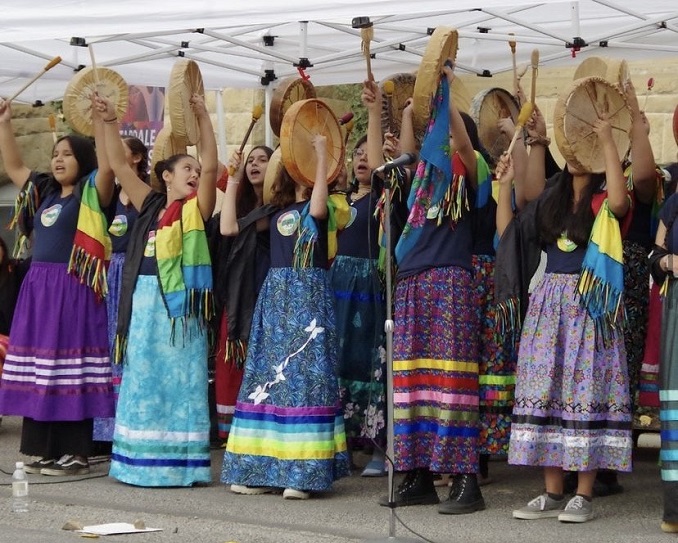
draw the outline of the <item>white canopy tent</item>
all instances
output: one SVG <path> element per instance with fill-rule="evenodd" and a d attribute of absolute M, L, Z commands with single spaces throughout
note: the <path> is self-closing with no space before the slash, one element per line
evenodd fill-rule
<path fill-rule="evenodd" d="M 518 62 L 528 62 L 532 48 L 540 49 L 542 64 L 578 62 L 589 54 L 626 58 L 654 58 L 659 55 L 678 56 L 678 2 L 674 0 L 562 0 L 364 0 L 231 0 L 222 3 L 211 0 L 58 0 L 4 0 L 0 28 L 0 96 L 9 96 L 59 54 L 64 60 L 19 97 L 24 101 L 59 99 L 76 69 L 91 62 L 85 44 L 92 44 L 98 65 L 114 68 L 131 84 L 165 86 L 173 63 L 179 55 L 199 61 L 207 89 L 273 87 L 278 79 L 295 74 L 300 65 L 316 85 L 357 82 L 365 78 L 365 65 L 361 55 L 360 31 L 351 27 L 353 17 L 368 16 L 374 24 L 373 67 L 377 79 L 397 72 L 417 70 L 431 29 L 440 25 L 456 27 L 460 33 L 458 70 L 487 76 L 511 69 L 508 39 L 516 39 Z"/>

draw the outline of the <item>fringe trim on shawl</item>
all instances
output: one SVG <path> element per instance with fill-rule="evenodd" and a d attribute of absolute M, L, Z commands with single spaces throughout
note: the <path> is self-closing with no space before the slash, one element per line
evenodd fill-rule
<path fill-rule="evenodd" d="M 623 293 L 612 285 L 600 277 L 595 276 L 591 269 L 583 269 L 578 280 L 577 287 L 581 300 L 582 306 L 588 309 L 591 314 L 590 308 L 597 308 L 596 315 L 591 315 L 595 324 L 596 338 L 596 343 L 606 348 L 611 347 L 616 331 L 623 328 L 626 322 L 626 313 L 623 301 Z"/>
<path fill-rule="evenodd" d="M 13 214 L 12 218 L 8 226 L 9 230 L 17 228 L 17 237 L 13 249 L 13 257 L 17 258 L 28 249 L 30 233 L 26 231 L 24 221 L 28 218 L 33 218 L 40 204 L 40 200 L 38 190 L 33 182 L 29 181 L 24 189 L 20 191 L 15 200 Z"/>
<path fill-rule="evenodd" d="M 100 302 L 108 293 L 107 273 L 107 261 L 101 259 L 89 253 L 82 247 L 73 246 L 67 269 L 67 273 L 73 273 L 79 280 L 81 284 L 85 284 L 91 288 Z"/>
<path fill-rule="evenodd" d="M 505 337 L 510 336 L 515 341 L 521 333 L 522 322 L 520 308 L 520 300 L 518 296 L 512 296 L 496 305 L 496 313 L 495 317 L 497 330 L 500 337 Z"/>
<path fill-rule="evenodd" d="M 231 340 L 233 339 L 228 339 L 225 348 L 225 360 L 233 361 L 237 368 L 241 369 L 244 368 L 248 346 L 247 341 L 239 339 Z"/>
<path fill-rule="evenodd" d="M 449 185 L 441 203 L 441 211 L 438 216 L 438 220 L 437 224 L 440 225 L 445 216 L 450 216 L 450 227 L 453 229 L 461 218 L 464 212 L 469 210 L 468 196 L 464 174 L 453 174 L 452 179 Z"/>

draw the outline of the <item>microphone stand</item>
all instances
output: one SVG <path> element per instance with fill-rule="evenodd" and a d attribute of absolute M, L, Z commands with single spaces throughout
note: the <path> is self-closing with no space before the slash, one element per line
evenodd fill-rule
<path fill-rule="evenodd" d="M 389 521 L 389 529 L 388 536 L 374 539 L 364 540 L 364 543 L 422 543 L 419 539 L 396 537 L 396 520 L 394 498 L 394 402 L 393 379 L 393 340 L 394 324 L 392 312 L 392 256 L 391 233 L 392 183 L 393 168 L 385 168 L 384 173 L 384 188 L 385 198 L 383 214 L 384 218 L 384 234 L 386 247 L 385 258 L 385 290 L 386 316 L 384 327 L 386 342 L 386 394 L 387 416 L 387 449 L 386 456 L 388 471 Z M 371 182 L 374 182 L 375 172 L 373 172 Z"/>

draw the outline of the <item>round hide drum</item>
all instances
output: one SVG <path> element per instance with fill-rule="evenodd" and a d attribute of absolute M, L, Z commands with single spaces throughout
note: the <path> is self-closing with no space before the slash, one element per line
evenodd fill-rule
<path fill-rule="evenodd" d="M 630 77 L 626 61 L 622 59 L 613 59 L 594 56 L 590 56 L 583 60 L 576 69 L 573 79 L 575 80 L 593 76 L 603 78 L 613 84 L 620 85 L 623 90 Z"/>
<path fill-rule="evenodd" d="M 321 134 L 327 137 L 327 151 L 328 155 L 327 176 L 328 181 L 336 178 L 343 166 L 345 151 L 343 135 L 338 120 L 328 105 L 318 99 L 307 99 L 292 104 L 285 114 L 280 131 L 280 144 L 283 165 L 291 177 L 297 182 L 313 187 L 316 175 L 316 159 L 311 139 L 317 134 Z"/>
<path fill-rule="evenodd" d="M 279 146 L 273 153 L 269 159 L 264 181 L 263 196 L 263 203 L 268 205 L 271 201 L 272 195 L 272 189 L 274 185 L 283 173 L 284 168 L 282 161 L 281 150 Z"/>
<path fill-rule="evenodd" d="M 397 73 L 386 78 L 380 82 L 380 86 L 382 94 L 382 108 L 381 123 L 382 133 L 389 132 L 399 137 L 402 118 L 402 113 L 405 107 L 407 100 L 413 96 L 415 83 L 416 79 L 416 75 L 411 73 Z M 387 95 L 386 91 L 391 84 L 393 92 Z"/>
<path fill-rule="evenodd" d="M 602 78 L 596 77 L 588 77 L 576 81 L 559 97 L 554 109 L 554 134 L 559 150 L 566 161 L 581 172 L 600 173 L 605 172 L 605 159 L 598 137 L 593 128 L 595 120 L 606 115 L 612 127 L 612 133 L 617 152 L 621 160 L 629 146 L 629 132 L 632 124 L 630 111 L 619 88 Z"/>
<path fill-rule="evenodd" d="M 103 67 L 97 68 L 98 86 L 95 80 L 95 75 L 92 67 L 86 67 L 79 71 L 70 81 L 65 92 L 63 102 L 63 109 L 64 115 L 72 127 L 79 133 L 90 137 L 94 136 L 94 132 L 91 115 L 91 94 L 96 91 L 116 105 L 116 117 L 121 118 L 126 114 L 128 103 L 128 88 L 124 79 L 116 71 Z"/>
<path fill-rule="evenodd" d="M 468 90 L 461 79 L 459 77 L 455 77 L 452 82 L 451 87 L 451 98 L 453 103 L 460 112 L 470 114 L 472 99 Z"/>
<path fill-rule="evenodd" d="M 199 124 L 190 104 L 190 100 L 193 94 L 204 96 L 204 87 L 201 73 L 198 65 L 195 61 L 187 59 L 178 59 L 174 65 L 170 76 L 168 96 L 169 115 L 174 135 L 186 140 L 187 145 L 195 145 L 199 142 L 200 136 Z"/>
<path fill-rule="evenodd" d="M 154 171 L 157 163 L 170 157 L 177 154 L 186 154 L 187 150 L 187 143 L 185 139 L 173 133 L 170 126 L 165 125 L 158 133 L 156 137 L 152 153 L 151 172 L 151 186 L 157 190 L 164 192 L 165 188 L 162 180 L 157 178 Z"/>
<path fill-rule="evenodd" d="M 678 104 L 674 110 L 673 119 L 673 131 L 674 139 L 677 145 L 678 145 Z"/>
<path fill-rule="evenodd" d="M 502 155 L 508 149 L 512 136 L 507 136 L 500 131 L 498 127 L 499 120 L 505 118 L 511 118 L 515 125 L 517 121 L 520 110 L 513 96 L 507 91 L 501 88 L 492 88 L 479 92 L 472 100 L 470 114 L 477 126 L 480 141 L 496 164 Z"/>
<path fill-rule="evenodd" d="M 437 91 L 444 63 L 449 59 L 453 61 L 456 57 L 458 46 L 458 31 L 448 27 L 437 27 L 432 34 L 427 46 L 419 68 L 414 88 L 413 103 L 413 120 L 415 136 L 422 134 L 430 117 L 432 101 Z"/>
<path fill-rule="evenodd" d="M 316 98 L 316 92 L 314 87 L 310 81 L 295 77 L 283 79 L 275 90 L 271 99 L 270 114 L 270 125 L 274 134 L 279 137 L 282 123 L 285 114 L 292 104 L 301 100 Z"/>

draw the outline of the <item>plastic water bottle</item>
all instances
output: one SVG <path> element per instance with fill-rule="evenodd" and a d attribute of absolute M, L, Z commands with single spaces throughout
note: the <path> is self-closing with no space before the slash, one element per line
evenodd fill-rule
<path fill-rule="evenodd" d="M 16 462 L 12 478 L 12 513 L 24 513 L 28 512 L 28 480 L 24 468 L 24 462 Z"/>

